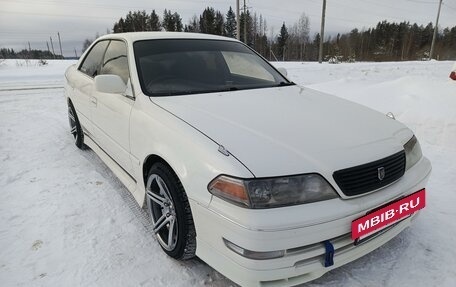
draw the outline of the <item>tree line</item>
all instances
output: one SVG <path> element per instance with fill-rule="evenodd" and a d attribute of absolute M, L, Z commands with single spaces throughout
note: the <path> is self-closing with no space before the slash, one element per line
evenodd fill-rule
<path fill-rule="evenodd" d="M 356 28 L 348 32 L 327 37 L 324 42 L 323 49 L 324 60 L 337 61 L 388 61 L 419 60 L 428 58 L 434 29 L 433 24 L 421 25 L 404 21 L 399 23 L 384 20 L 378 23 L 375 27 L 361 30 Z M 291 25 L 284 22 L 276 34 L 273 28 L 269 28 L 264 16 L 248 10 L 240 14 L 240 40 L 250 46 L 267 59 L 273 61 L 318 61 L 320 35 L 316 32 L 311 38 L 309 19 L 304 13 Z M 236 25 L 238 20 L 232 8 L 225 13 L 208 6 L 198 15 L 193 15 L 185 24 L 178 12 L 165 9 L 160 16 L 154 9 L 149 14 L 145 10 L 139 11 L 129 11 L 126 16 L 115 22 L 112 28 L 113 33 L 144 31 L 171 31 L 204 33 L 236 38 Z M 439 30 L 436 39 L 435 54 L 439 60 L 456 59 L 456 26 Z M 62 57 L 46 51 L 34 50 L 23 50 L 17 53 L 11 49 L 0 49 L 0 58 L 38 58 L 49 59 Z M 94 40 L 86 39 L 83 44 L 83 50 L 87 49 Z M 111 34 L 111 29 L 106 32 Z"/>
<path fill-rule="evenodd" d="M 170 31 L 204 33 L 218 35 L 235 38 L 237 37 L 236 31 L 237 19 L 232 7 L 225 13 L 208 6 L 200 15 L 194 15 L 185 25 L 182 21 L 182 18 L 178 13 L 165 9 L 161 18 L 154 9 L 150 14 L 144 11 L 131 11 L 124 17 L 115 22 L 112 29 L 114 33 L 145 31 Z M 253 13 L 247 10 L 241 13 L 239 18 L 240 24 L 240 40 L 253 48 L 265 57 L 271 60 L 277 59 L 284 59 L 284 51 L 287 51 L 287 60 L 296 59 L 304 59 L 305 44 L 308 42 L 310 26 L 308 18 L 304 13 L 295 24 L 289 27 L 290 31 L 287 35 L 286 41 L 277 41 L 277 37 L 274 37 L 273 32 L 269 37 L 266 35 L 268 31 L 267 21 L 261 14 Z"/>
<path fill-rule="evenodd" d="M 434 27 L 432 23 L 425 25 L 412 24 L 408 22 L 393 23 L 386 21 L 382 21 L 377 24 L 375 28 L 360 31 L 354 28 L 350 33 L 340 34 L 325 42 L 325 50 L 327 55 L 341 57 L 347 59 L 354 59 L 362 61 L 394 61 L 413 60 L 428 59 L 431 44 L 434 31 Z M 446 28 L 442 30 L 437 34 L 435 48 L 435 54 L 439 60 L 445 60 L 456 59 L 456 26 L 450 28 Z"/>
<path fill-rule="evenodd" d="M 0 51 L 0 58 L 5 59 L 63 59 L 63 56 L 59 55 L 56 55 L 49 51 L 46 51 L 34 49 L 29 50 L 25 49 L 22 50 L 17 52 L 13 49 L 5 48 L 1 48 Z"/>
<path fill-rule="evenodd" d="M 324 42 L 323 52 L 325 60 L 334 59 L 345 61 L 388 61 L 419 60 L 428 58 L 434 29 L 433 24 L 421 25 L 404 21 L 399 23 L 385 21 L 380 22 L 373 28 L 360 30 L 356 28 L 347 33 L 327 37 Z M 288 25 L 284 22 L 277 35 L 273 29 L 268 29 L 266 19 L 260 14 L 247 11 L 240 14 L 240 40 L 247 44 L 269 60 L 304 61 L 316 61 L 318 56 L 320 36 L 317 32 L 312 38 L 309 36 L 310 30 L 309 18 L 303 13 L 295 23 Z M 208 6 L 200 15 L 194 15 L 185 25 L 179 14 L 170 10 L 165 10 L 161 18 L 154 9 L 150 14 L 143 11 L 129 12 L 126 16 L 119 19 L 113 26 L 113 33 L 141 31 L 180 31 L 213 34 L 236 38 L 236 16 L 231 7 L 225 14 Z M 436 39 L 435 53 L 440 60 L 456 59 L 456 27 L 440 29 Z"/>

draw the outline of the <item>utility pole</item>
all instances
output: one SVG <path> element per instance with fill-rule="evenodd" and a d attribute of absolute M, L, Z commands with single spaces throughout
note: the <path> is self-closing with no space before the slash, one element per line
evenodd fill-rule
<path fill-rule="evenodd" d="M 61 57 L 64 58 L 63 55 L 62 49 L 61 40 L 59 32 L 57 33 L 58 35 L 60 49 Z"/>
<path fill-rule="evenodd" d="M 50 41 L 52 50 L 53 57 L 55 60 L 55 53 L 53 43 L 51 35 L 50 37 Z"/>
<path fill-rule="evenodd" d="M 77 53 L 75 47 L 74 49 L 75 57 L 78 58 Z"/>
<path fill-rule="evenodd" d="M 433 58 L 435 42 L 437 36 L 438 30 L 438 25 L 441 8 L 442 2 L 442 0 L 440 0 L 439 3 L 438 11 L 435 26 L 432 41 L 430 54 L 429 56 L 429 60 L 431 60 Z"/>
<path fill-rule="evenodd" d="M 236 3 L 236 34 L 237 40 L 240 40 L 240 0 L 237 0 Z"/>
<path fill-rule="evenodd" d="M 28 42 L 29 52 L 31 52 L 31 47 L 30 42 Z"/>
<path fill-rule="evenodd" d="M 246 0 L 244 0 L 244 8 L 243 6 L 244 12 L 244 43 L 247 44 L 247 16 L 246 12 L 247 8 L 246 4 Z"/>
<path fill-rule="evenodd" d="M 48 41 L 46 41 L 47 49 L 50 55 L 50 50 Z"/>
<path fill-rule="evenodd" d="M 320 43 L 319 52 L 319 63 L 322 63 L 323 56 L 323 52 L 324 34 L 325 22 L 326 4 L 326 0 L 323 0 L 322 16 L 321 23 Z"/>

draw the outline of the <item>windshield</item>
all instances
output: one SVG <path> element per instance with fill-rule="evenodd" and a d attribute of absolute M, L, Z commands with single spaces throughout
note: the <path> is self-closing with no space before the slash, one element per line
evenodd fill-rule
<path fill-rule="evenodd" d="M 163 39 L 140 41 L 134 43 L 135 58 L 142 89 L 144 93 L 150 96 L 166 96 L 248 89 L 262 88 L 289 85 L 293 84 L 282 76 L 268 63 L 243 44 L 230 41 L 191 39 Z"/>

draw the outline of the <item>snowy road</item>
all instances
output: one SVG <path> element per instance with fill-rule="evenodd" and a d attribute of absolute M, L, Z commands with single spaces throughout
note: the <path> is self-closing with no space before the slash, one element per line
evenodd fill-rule
<path fill-rule="evenodd" d="M 0 244 L 0 286 L 227 286 L 235 285 L 199 260 L 179 262 L 166 257 L 151 234 L 147 219 L 122 185 L 92 151 L 79 151 L 74 145 L 68 129 L 65 100 L 62 89 L 29 89 L 35 87 L 55 87 L 61 84 L 61 75 L 68 62 L 56 61 L 45 67 L 22 67 L 10 62 L 0 67 Z M 452 63 L 446 62 L 407 63 L 369 63 L 334 65 L 282 63 L 276 65 L 287 67 L 291 78 L 296 82 L 358 102 L 383 112 L 392 111 L 416 132 L 425 153 L 432 161 L 434 170 L 428 187 L 427 206 L 413 226 L 376 251 L 352 263 L 331 272 L 307 286 L 456 286 L 456 249 L 453 244 L 456 237 L 456 190 L 454 186 L 456 179 L 456 84 L 447 80 Z"/>

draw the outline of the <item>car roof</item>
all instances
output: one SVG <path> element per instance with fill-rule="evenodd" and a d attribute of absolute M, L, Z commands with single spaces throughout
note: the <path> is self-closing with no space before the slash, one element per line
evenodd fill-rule
<path fill-rule="evenodd" d="M 129 42 L 133 42 L 143 40 L 168 39 L 199 39 L 216 40 L 220 40 L 237 41 L 236 39 L 214 35 L 208 34 L 197 33 L 181 32 L 129 32 L 125 33 L 118 33 L 108 34 L 101 37 L 96 40 L 109 39 L 123 39 Z"/>

